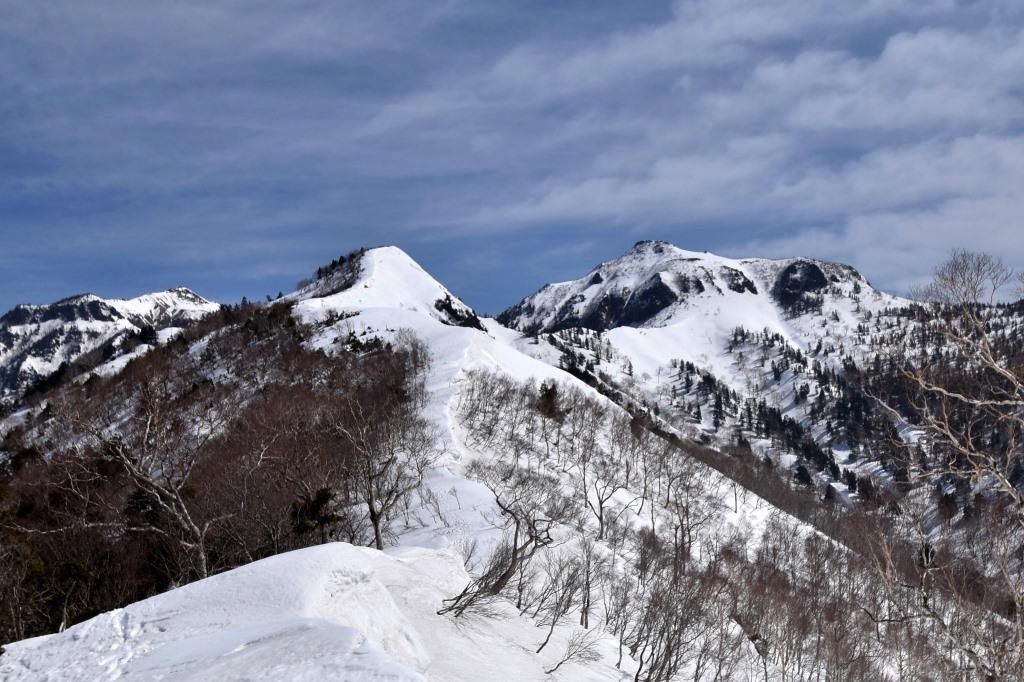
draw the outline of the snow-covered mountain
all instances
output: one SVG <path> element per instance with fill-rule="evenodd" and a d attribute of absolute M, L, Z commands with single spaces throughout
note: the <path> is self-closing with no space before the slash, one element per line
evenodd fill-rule
<path fill-rule="evenodd" d="M 549 679 L 543 671 L 556 665 L 572 629 L 558 626 L 545 656 L 534 656 L 538 629 L 509 604 L 494 604 L 491 618 L 448 619 L 435 613 L 470 580 L 462 563 L 475 552 L 488 552 L 500 539 L 492 492 L 460 474 L 481 453 L 466 446 L 454 412 L 461 386 L 472 372 L 498 372 L 516 381 L 574 381 L 570 375 L 511 347 L 518 334 L 482 319 L 398 248 L 384 247 L 354 254 L 278 302 L 309 330 L 308 345 L 326 350 L 369 347 L 377 340 L 397 343 L 409 335 L 421 340 L 432 357 L 425 385 L 429 397 L 422 414 L 435 426 L 442 457 L 427 479 L 427 492 L 418 495 L 416 518 L 427 516 L 423 494 L 433 499 L 436 520 L 404 524 L 399 532 L 399 547 L 384 553 L 337 544 L 297 551 L 236 569 L 98 617 L 59 633 L 9 645 L 0 660 L 0 678 L 7 680 L 184 679 L 274 679 L 416 680 Z M 570 679 L 618 680 L 610 640 L 599 641 L 602 661 L 577 668 Z M 198 354 L 207 342 L 199 341 L 192 348 Z"/>
<path fill-rule="evenodd" d="M 534 358 L 519 349 L 519 334 L 491 320 L 478 318 L 475 312 L 435 279 L 398 247 L 382 247 L 355 254 L 357 261 L 343 266 L 352 270 L 344 276 L 346 283 L 339 291 L 336 274 L 329 273 L 284 298 L 294 304 L 293 316 L 315 329 L 311 344 L 324 349 L 372 338 L 394 341 L 406 330 L 423 341 L 433 357 L 432 372 L 426 387 L 432 397 L 427 407 L 428 416 L 446 433 L 452 429 L 449 404 L 456 396 L 456 384 L 466 372 L 476 370 L 501 371 L 519 380 L 571 379 L 566 373 L 541 359 Z"/>
<path fill-rule="evenodd" d="M 777 320 L 822 310 L 825 297 L 837 298 L 861 295 L 883 305 L 899 305 L 898 299 L 876 292 L 854 268 L 846 265 L 801 258 L 778 260 L 756 259 L 733 260 L 706 253 L 688 252 L 663 241 L 640 241 L 623 256 L 602 263 L 578 280 L 548 285 L 497 316 L 504 325 L 523 331 L 550 332 L 579 327 L 601 332 L 619 327 L 652 328 L 676 324 L 693 314 L 720 319 L 719 328 L 738 322 L 754 328 L 761 319 L 778 326 Z"/>
<path fill-rule="evenodd" d="M 179 502 L 225 554 L 250 547 L 224 499 L 256 486 L 271 462 L 323 446 L 332 421 L 347 438 L 378 438 L 364 421 L 346 422 L 336 406 L 300 403 L 319 416 L 308 440 L 290 402 L 307 378 L 318 390 L 335 382 L 358 391 L 348 415 L 364 414 L 357 360 L 403 349 L 423 388 L 418 409 L 433 453 L 420 485 L 397 496 L 386 521 L 389 549 L 382 552 L 333 543 L 275 555 L 87 620 L 58 633 L 10 644 L 0 659 L 1 679 L 568 679 L 898 679 L 902 671 L 967 670 L 935 621 L 914 616 L 871 622 L 866 611 L 922 602 L 911 581 L 899 581 L 892 596 L 878 592 L 878 575 L 848 559 L 858 551 L 840 523 L 903 465 L 870 448 L 871 419 L 893 425 L 858 402 L 855 372 L 881 357 L 880 348 L 909 353 L 918 326 L 904 300 L 876 291 L 851 267 L 808 259 L 738 260 L 684 251 L 664 242 L 644 242 L 575 281 L 547 286 L 493 320 L 481 318 L 395 246 L 355 252 L 320 269 L 296 291 L 271 304 L 230 309 L 221 328 L 182 335 L 183 392 L 169 404 L 188 407 L 188 396 L 215 396 L 190 417 L 204 440 L 216 428 L 237 428 L 216 453 L 236 461 L 185 466 Z M 209 312 L 197 296 L 192 310 L 172 296 L 168 304 L 69 299 L 66 314 L 22 306 L 2 319 L 12 328 L 98 326 L 135 330 Z M 313 477 L 299 498 L 283 496 L 268 528 L 275 546 L 301 531 L 315 499 L 328 505 L 312 517 L 332 539 L 343 517 L 366 523 L 370 501 L 351 492 L 360 484 Z M 85 497 L 89 511 L 138 536 L 172 537 L 176 530 L 146 496 L 173 468 L 173 461 L 134 494 L 121 498 L 115 485 Z M 69 437 L 66 428 L 30 411 L 8 430 L 9 470 L 30 466 L 49 440 Z M 54 572 L 49 581 L 68 595 L 36 597 L 67 618 L 69 603 L 89 598 L 91 554 Z M 328 364 L 270 367 L 275 344 L 305 349 Z M 121 400 L 116 362 L 95 390 Z M 109 448 L 124 447 L 127 439 L 103 440 L 102 472 L 116 468 Z M 122 428 L 126 415 L 111 407 L 101 435 Z M 404 456 L 392 431 L 384 462 Z M 979 532 L 966 511 L 956 518 L 967 532 Z M 35 512 L 30 488 L 17 514 Z M 475 598 L 473 607 L 457 618 L 450 608 Z M 403 479 L 395 471 L 367 496 Z M 185 420 L 172 418 L 166 432 L 178 436 Z M 928 511 L 928 533 L 945 530 Z M 246 502 L 242 516 L 268 513 Z M 260 430 L 281 417 L 284 429 Z M 186 559 L 199 542 L 188 536 Z"/>
<path fill-rule="evenodd" d="M 851 266 L 809 259 L 733 259 L 682 250 L 664 241 L 641 241 L 620 258 L 603 262 L 578 280 L 548 285 L 498 316 L 499 321 L 530 336 L 542 335 L 549 343 L 522 347 L 525 351 L 627 388 L 634 401 L 654 410 L 677 429 L 725 444 L 740 430 L 775 461 L 796 465 L 788 448 L 771 447 L 777 434 L 755 428 L 755 421 L 781 424 L 786 418 L 791 440 L 811 436 L 822 450 L 817 466 L 831 470 L 820 481 L 846 493 L 839 481 L 840 464 L 827 451 L 837 451 L 841 458 L 858 444 L 848 441 L 838 419 L 826 409 L 846 387 L 832 380 L 845 375 L 846 363 L 867 368 L 882 351 L 906 353 L 914 323 L 908 318 L 911 302 L 876 290 Z M 851 469 L 855 474 L 878 470 L 863 460 Z M 551 345 L 559 349 L 553 361 Z"/>
<path fill-rule="evenodd" d="M 0 406 L 11 404 L 22 396 L 26 390 L 91 352 L 106 347 L 104 361 L 116 356 L 128 339 L 152 343 L 162 334 L 165 338 L 173 329 L 197 320 L 219 309 L 220 305 L 206 300 L 186 288 L 180 287 L 131 299 L 103 299 L 91 294 L 76 295 L 48 305 L 19 305 L 0 317 Z"/>

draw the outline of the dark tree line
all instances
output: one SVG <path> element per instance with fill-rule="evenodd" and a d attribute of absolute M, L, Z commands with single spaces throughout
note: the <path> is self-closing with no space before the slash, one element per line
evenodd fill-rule
<path fill-rule="evenodd" d="M 23 426 L 8 433 L 0 447 L 8 456 L 0 474 L 0 642 L 49 632 L 172 587 L 284 551 L 332 540 L 382 547 L 438 454 L 436 433 L 419 415 L 424 397 L 422 383 L 429 359 L 421 342 L 406 334 L 402 345 L 378 344 L 373 351 L 321 353 L 304 344 L 308 331 L 297 324 L 287 305 L 233 307 L 131 363 L 118 376 L 64 384 Z"/>

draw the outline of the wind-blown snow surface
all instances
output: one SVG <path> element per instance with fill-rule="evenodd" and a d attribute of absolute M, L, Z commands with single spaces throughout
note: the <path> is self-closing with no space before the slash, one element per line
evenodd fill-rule
<path fill-rule="evenodd" d="M 436 614 L 442 599 L 461 589 L 468 579 L 460 558 L 451 553 L 415 548 L 396 548 L 383 552 L 336 543 L 283 554 L 230 571 L 102 615 L 60 633 L 11 644 L 0 660 L 0 678 L 7 681 L 188 680 L 313 680 L 395 680 L 544 679 L 540 659 L 523 649 L 506 646 L 508 641 L 532 642 L 536 637 L 533 627 L 509 614 L 497 619 L 470 618 L 459 622 Z M 589 679 L 616 679 L 608 670 Z"/>
<path fill-rule="evenodd" d="M 421 680 L 412 668 L 425 668 L 430 662 L 418 635 L 394 600 L 404 591 L 420 588 L 411 564 L 426 562 L 450 579 L 458 576 L 461 566 L 448 558 L 422 551 L 401 559 L 344 545 L 326 545 L 263 560 L 100 616 L 61 633 L 11 645 L 0 662 L 0 678 L 14 680 L 197 679 L 367 679 Z M 393 583 L 389 589 L 385 573 Z"/>

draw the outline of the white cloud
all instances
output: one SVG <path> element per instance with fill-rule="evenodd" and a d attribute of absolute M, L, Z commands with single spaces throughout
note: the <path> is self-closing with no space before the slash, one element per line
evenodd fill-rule
<path fill-rule="evenodd" d="M 1017 1 L 887 0 L 843 4 L 818 0 L 684 0 L 658 8 L 649 3 L 617 7 L 614 22 L 595 13 L 555 26 L 558 2 L 519 7 L 512 3 L 445 2 L 245 3 L 225 0 L 144 7 L 129 2 L 41 4 L 0 0 L 4 21 L 0 29 L 0 155 L 25 158 L 27 170 L 0 167 L 0 206 L 16 206 L 3 216 L 13 233 L 46 230 L 82 250 L 159 248 L 171 258 L 206 265 L 228 258 L 201 244 L 206 233 L 225 243 L 245 242 L 260 271 L 273 272 L 274 243 L 299 254 L 298 239 L 350 245 L 405 238 L 459 243 L 468 236 L 549 240 L 553 254 L 576 242 L 617 248 L 622 232 L 723 248 L 816 250 L 818 255 L 849 260 L 870 273 L 878 262 L 877 278 L 895 285 L 926 270 L 952 246 L 987 248 L 1021 261 L 1024 251 L 1013 222 L 1024 213 L 1024 139 L 1024 7 Z M 27 257 L 39 247 L 24 239 L 9 246 Z"/>
<path fill-rule="evenodd" d="M 1021 228 L 1020 203 L 1016 197 L 1004 194 L 982 199 L 953 199 L 935 208 L 900 212 L 867 213 L 856 216 L 835 229 L 810 229 L 767 239 L 756 239 L 733 244 L 729 251 L 736 255 L 761 255 L 769 257 L 784 257 L 800 255 L 854 264 L 879 289 L 904 294 L 913 286 L 930 281 L 934 266 L 946 259 L 953 248 L 960 248 L 993 254 L 1004 259 L 1012 267 L 1024 271 L 1024 232 Z"/>
<path fill-rule="evenodd" d="M 825 256 L 901 264 L 877 270 L 895 287 L 922 276 L 953 246 L 996 247 L 1024 258 L 1024 245 L 1015 235 L 1014 216 L 1024 212 L 1024 111 L 1018 73 L 1024 73 L 1024 33 L 1017 22 L 972 20 L 958 26 L 958 10 L 942 4 L 833 9 L 820 3 L 787 3 L 768 20 L 742 1 L 727 4 L 684 3 L 669 23 L 615 36 L 568 54 L 521 47 L 496 64 L 497 81 L 472 90 L 478 101 L 444 111 L 454 117 L 479 115 L 483 102 L 514 91 L 506 106 L 527 118 L 540 102 L 561 101 L 567 113 L 565 128 L 580 127 L 578 115 L 586 119 L 591 146 L 574 148 L 576 165 L 524 186 L 507 201 L 483 198 L 459 222 L 468 229 L 515 230 L 524 226 L 569 223 L 612 231 L 631 226 L 661 227 L 684 237 L 710 224 L 722 233 L 718 243 L 769 246 L 776 256 L 782 249 L 813 246 Z M 875 52 L 843 47 L 843 39 L 867 30 L 883 32 Z M 701 61 L 679 46 L 696 34 L 711 51 Z M 757 233 L 796 235 L 777 239 L 757 239 Z M 817 40 L 806 35 L 813 27 L 827 37 Z M 886 21 L 895 18 L 893 30 L 885 35 Z M 654 78 L 639 88 L 630 81 Z M 433 92 L 438 101 L 460 102 Z"/>

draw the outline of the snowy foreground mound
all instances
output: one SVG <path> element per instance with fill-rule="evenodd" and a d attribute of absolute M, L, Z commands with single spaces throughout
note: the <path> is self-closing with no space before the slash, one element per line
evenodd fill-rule
<path fill-rule="evenodd" d="M 513 679 L 522 680 L 551 680 L 542 672 L 558 655 L 537 656 L 526 646 L 539 641 L 538 632 L 509 605 L 498 605 L 490 618 L 466 616 L 457 620 L 435 614 L 444 599 L 461 590 L 469 579 L 460 558 L 453 553 L 414 547 L 394 548 L 382 552 L 337 542 L 271 557 L 104 614 L 56 634 L 9 644 L 0 660 L 0 681 L 186 680 L 257 680 L 372 681 Z M 619 674 L 609 664 L 586 668 L 567 666 L 565 679 L 616 680 Z"/>
<path fill-rule="evenodd" d="M 97 617 L 61 633 L 10 644 L 0 661 L 0 679 L 7 680 L 263 680 L 351 680 L 494 679 L 509 674 L 509 667 L 542 677 L 537 663 L 521 650 L 499 652 L 495 650 L 510 633 L 502 631 L 502 623 L 478 619 L 458 624 L 435 613 L 444 597 L 460 590 L 468 579 L 459 557 L 421 548 L 401 548 L 382 552 L 335 543 L 280 555 L 233 570 Z M 506 628 L 523 627 L 515 618 L 503 621 Z"/>
<path fill-rule="evenodd" d="M 428 550 L 410 549 L 387 554 L 342 544 L 330 544 L 272 557 L 99 616 L 61 633 L 10 645 L 0 662 L 1 679 L 92 680 L 122 678 L 149 679 L 331 679 L 420 680 L 432 661 L 416 623 L 406 614 L 410 601 L 428 612 L 442 597 L 438 590 L 463 585 L 467 576 L 456 558 Z"/>

